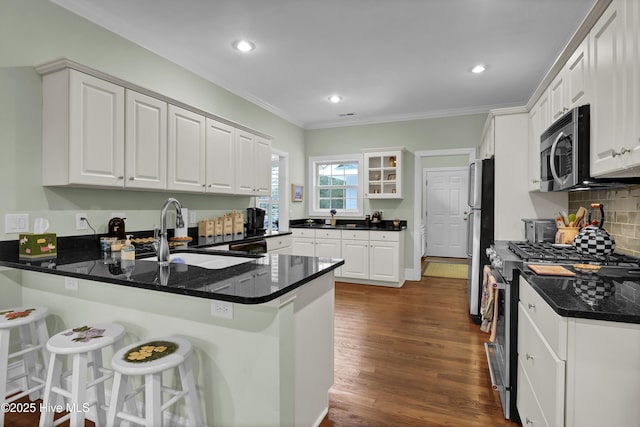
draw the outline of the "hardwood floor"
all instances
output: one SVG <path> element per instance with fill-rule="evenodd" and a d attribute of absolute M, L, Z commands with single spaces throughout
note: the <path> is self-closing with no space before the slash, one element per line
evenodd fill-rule
<path fill-rule="evenodd" d="M 341 283 L 336 283 L 335 350 L 335 381 L 330 393 L 330 411 L 320 427 L 374 427 L 453 426 L 478 427 L 519 425 L 503 418 L 498 394 L 490 389 L 490 381 L 483 344 L 487 337 L 470 319 L 467 311 L 466 280 L 423 277 L 420 282 L 407 282 L 399 289 Z M 38 414 L 27 415 L 7 414 L 5 426 L 20 427 L 38 426 Z"/>
<path fill-rule="evenodd" d="M 504 420 L 498 394 L 490 389 L 490 380 L 483 344 L 488 337 L 469 318 L 466 299 L 466 280 L 423 277 L 420 282 L 406 282 L 403 288 L 398 289 L 340 283 L 336 284 L 335 347 L 335 372 L 334 385 L 330 392 L 330 409 L 320 427 L 386 426 L 516 426 L 520 424 Z"/>

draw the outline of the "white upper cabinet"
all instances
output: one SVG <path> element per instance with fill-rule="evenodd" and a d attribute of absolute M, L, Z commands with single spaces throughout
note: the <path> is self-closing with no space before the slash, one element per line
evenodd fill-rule
<path fill-rule="evenodd" d="M 566 73 L 564 68 L 551 83 L 548 90 L 551 113 L 551 121 L 552 123 L 568 111 L 568 104 L 566 100 L 566 78 L 565 80 Z"/>
<path fill-rule="evenodd" d="M 638 176 L 639 172 L 635 168 L 640 165 L 640 135 L 637 118 L 640 111 L 639 107 L 638 70 L 640 59 L 638 49 L 639 8 L 636 0 L 614 0 L 591 30 L 590 35 L 590 76 L 592 83 L 591 122 L 591 175 L 598 177 L 623 177 Z"/>
<path fill-rule="evenodd" d="M 206 191 L 216 193 L 225 193 L 232 194 L 236 191 L 235 184 L 235 128 L 229 125 L 207 118 L 206 123 Z"/>
<path fill-rule="evenodd" d="M 540 97 L 529 113 L 529 127 L 528 150 L 528 191 L 540 191 L 540 136 L 548 127 L 551 123 L 550 104 L 549 98 L 550 90 L 546 90 Z"/>
<path fill-rule="evenodd" d="M 480 159 L 486 159 L 490 158 L 495 155 L 495 124 L 492 118 L 487 121 L 485 126 L 482 141 L 479 147 L 479 151 L 478 155 Z"/>
<path fill-rule="evenodd" d="M 589 37 L 586 37 L 568 60 L 564 70 L 566 82 L 566 106 L 570 109 L 586 104 L 590 102 L 588 82 L 589 82 Z"/>
<path fill-rule="evenodd" d="M 271 190 L 271 141 L 266 139 L 242 130 L 237 129 L 236 132 L 236 193 L 254 196 L 269 195 Z"/>
<path fill-rule="evenodd" d="M 135 190 L 165 190 L 218 194 L 269 195 L 271 190 L 271 139 L 246 131 L 244 127 L 155 93 L 68 60 L 63 59 L 36 66 L 36 71 L 43 75 L 43 185 L 125 188 Z"/>
<path fill-rule="evenodd" d="M 139 189 L 167 189 L 167 103 L 143 94 L 126 89 L 126 124 L 125 187 Z"/>
<path fill-rule="evenodd" d="M 204 116 L 195 113 L 170 104 L 169 108 L 168 169 L 168 189 L 172 190 L 193 191 L 204 191 L 205 181 L 205 131 L 206 124 Z"/>
<path fill-rule="evenodd" d="M 393 150 L 374 152 L 367 152 L 364 154 L 365 166 L 365 196 L 370 199 L 384 198 L 385 199 L 398 199 L 402 198 L 402 159 L 403 149 L 393 149 Z"/>
<path fill-rule="evenodd" d="M 114 187 L 122 187 L 124 182 L 124 121 L 125 99 L 123 88 L 109 82 L 69 69 L 65 69 L 46 75 L 43 79 L 43 185 L 94 185 Z"/>

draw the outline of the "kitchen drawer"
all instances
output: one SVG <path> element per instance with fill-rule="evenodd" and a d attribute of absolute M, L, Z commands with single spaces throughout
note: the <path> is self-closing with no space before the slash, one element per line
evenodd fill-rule
<path fill-rule="evenodd" d="M 314 238 L 315 236 L 315 230 L 309 229 L 296 228 L 292 228 L 291 230 L 293 238 L 294 237 L 303 237 Z"/>
<path fill-rule="evenodd" d="M 371 241 L 388 241 L 399 242 L 400 238 L 400 232 L 380 231 L 370 231 L 370 237 L 369 237 Z"/>
<path fill-rule="evenodd" d="M 341 232 L 340 230 L 332 229 L 317 229 L 319 230 L 315 230 L 315 236 L 316 238 L 331 239 L 340 239 L 341 237 Z"/>
<path fill-rule="evenodd" d="M 360 230 L 342 230 L 341 233 L 341 238 L 344 240 L 369 240 L 369 236 L 370 232 L 367 230 L 368 231 Z"/>
<path fill-rule="evenodd" d="M 522 425 L 528 427 L 541 427 L 545 426 L 549 427 L 555 425 L 547 423 L 540 408 L 535 394 L 523 367 L 520 358 L 518 362 L 517 400 L 516 404 Z M 561 424 L 556 426 L 559 427 L 563 425 Z"/>
<path fill-rule="evenodd" d="M 291 246 L 292 236 L 290 235 L 285 235 L 283 236 L 278 236 L 270 237 L 266 239 L 267 243 L 267 251 L 269 252 L 277 250 Z"/>
<path fill-rule="evenodd" d="M 545 340 L 531 318 L 523 304 L 519 302 L 518 341 L 518 354 L 519 364 L 526 373 L 537 400 L 539 406 L 549 425 L 562 425 L 565 411 L 564 403 L 565 393 L 565 362 L 557 356 Z"/>
<path fill-rule="evenodd" d="M 520 278 L 519 295 L 520 301 L 534 323 L 550 346 L 560 359 L 566 360 L 567 356 L 567 319 L 557 314 L 553 310 L 522 276 Z"/>

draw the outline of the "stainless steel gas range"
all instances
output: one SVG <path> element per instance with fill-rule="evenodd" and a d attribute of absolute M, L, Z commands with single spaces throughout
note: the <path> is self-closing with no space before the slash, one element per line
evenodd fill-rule
<path fill-rule="evenodd" d="M 491 263 L 489 275 L 494 276 L 491 281 L 498 290 L 498 302 L 495 340 L 485 344 L 493 389 L 499 391 L 505 418 L 520 421 L 516 405 L 517 375 L 517 336 L 518 322 L 517 309 L 519 297 L 518 284 L 520 274 L 529 264 L 544 264 L 570 266 L 577 263 L 601 265 L 610 274 L 615 271 L 621 275 L 640 274 L 640 259 L 617 253 L 606 256 L 584 255 L 580 253 L 572 246 L 547 243 L 495 241 L 486 252 Z"/>

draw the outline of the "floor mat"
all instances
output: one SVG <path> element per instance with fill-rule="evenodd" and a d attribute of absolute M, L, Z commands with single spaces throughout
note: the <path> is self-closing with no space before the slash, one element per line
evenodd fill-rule
<path fill-rule="evenodd" d="M 467 264 L 454 263 L 432 262 L 428 262 L 426 268 L 423 273 L 423 276 L 448 278 L 467 279 L 468 277 L 468 268 Z"/>

